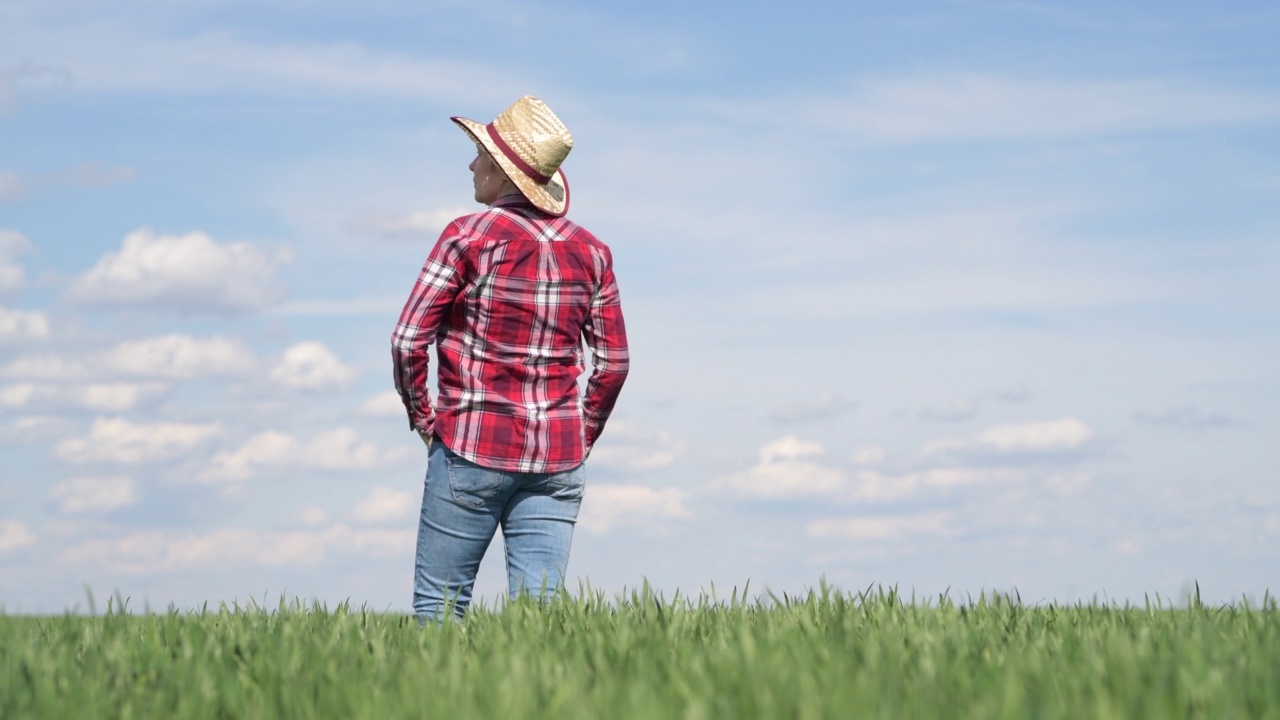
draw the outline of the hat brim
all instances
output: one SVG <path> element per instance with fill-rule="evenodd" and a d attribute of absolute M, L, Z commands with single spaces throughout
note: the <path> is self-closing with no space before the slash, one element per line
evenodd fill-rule
<path fill-rule="evenodd" d="M 558 169 L 552 179 L 544 185 L 535 181 L 518 168 L 496 145 L 488 133 L 486 125 L 461 117 L 450 118 L 476 143 L 485 148 L 498 166 L 530 203 L 545 213 L 557 217 L 563 217 L 568 211 L 570 195 L 566 177 L 562 170 Z"/>

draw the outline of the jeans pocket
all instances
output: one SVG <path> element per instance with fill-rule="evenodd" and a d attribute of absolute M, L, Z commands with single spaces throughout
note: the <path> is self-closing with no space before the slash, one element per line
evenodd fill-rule
<path fill-rule="evenodd" d="M 479 466 L 459 456 L 450 454 L 446 459 L 450 489 L 454 502 L 460 505 L 476 509 L 483 509 L 501 494 L 504 483 L 505 473 Z"/>
<path fill-rule="evenodd" d="M 581 465 L 575 469 L 552 476 L 547 483 L 547 487 L 550 496 L 558 500 L 581 500 L 584 492 L 586 477 L 583 467 Z"/>

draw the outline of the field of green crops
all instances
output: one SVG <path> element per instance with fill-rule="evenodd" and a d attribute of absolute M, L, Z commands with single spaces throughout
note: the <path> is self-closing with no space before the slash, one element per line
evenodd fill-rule
<path fill-rule="evenodd" d="M 497 610 L 476 609 L 464 623 L 420 628 L 410 616 L 282 603 L 279 607 L 134 614 L 116 607 L 98 616 L 0 617 L 0 718 L 120 717 L 125 718 L 906 718 L 1280 718 L 1280 613 L 1272 597 L 1258 607 L 1149 604 L 1133 608 L 1099 603 L 1064 606 L 1025 606 L 1010 597 L 912 602 L 889 590 L 849 594 L 823 589 L 798 598 L 663 599 L 642 591 L 611 599 L 589 591 L 543 604 L 522 600 Z"/>

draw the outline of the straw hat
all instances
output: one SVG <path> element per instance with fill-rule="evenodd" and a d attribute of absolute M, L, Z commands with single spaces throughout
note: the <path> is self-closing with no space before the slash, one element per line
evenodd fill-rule
<path fill-rule="evenodd" d="M 566 178 L 560 166 L 572 148 L 573 138 L 559 118 L 540 100 L 530 95 L 518 99 L 487 126 L 462 117 L 451 117 L 478 145 L 484 147 L 507 176 L 526 198 L 537 208 L 556 217 L 563 216 L 568 210 L 569 190 Z"/>

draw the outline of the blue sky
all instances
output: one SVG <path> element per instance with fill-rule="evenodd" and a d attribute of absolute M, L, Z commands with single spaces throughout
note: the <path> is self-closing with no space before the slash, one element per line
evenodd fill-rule
<path fill-rule="evenodd" d="M 425 457 L 390 393 L 388 338 L 400 306 L 443 223 L 470 210 L 469 142 L 446 118 L 459 114 L 486 122 L 522 93 L 543 97 L 574 132 L 572 216 L 613 247 L 633 349 L 633 373 L 594 457 L 569 574 L 611 592 L 646 580 L 668 592 L 739 586 L 794 592 L 826 579 L 850 590 L 877 583 L 928 594 L 1014 589 L 1031 601 L 1180 596 L 1197 580 L 1207 599 L 1259 597 L 1280 578 L 1280 411 L 1280 47 L 1280 12 L 1271 3 L 1063 3 L 1009 2 L 600 4 L 516 2 L 99 2 L 7 0 L 0 9 L 0 608 L 39 613 L 84 605 L 84 587 L 158 607 L 290 595 L 408 610 L 413 539 Z M 492 599 L 505 587 L 496 545 L 477 589 Z"/>

